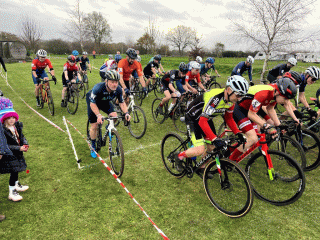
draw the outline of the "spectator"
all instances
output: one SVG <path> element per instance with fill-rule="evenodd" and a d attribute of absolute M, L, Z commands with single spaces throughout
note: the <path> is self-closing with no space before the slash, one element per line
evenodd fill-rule
<path fill-rule="evenodd" d="M 94 60 L 96 57 L 95 54 L 96 56 L 96 51 L 94 50 L 92 52 Z"/>

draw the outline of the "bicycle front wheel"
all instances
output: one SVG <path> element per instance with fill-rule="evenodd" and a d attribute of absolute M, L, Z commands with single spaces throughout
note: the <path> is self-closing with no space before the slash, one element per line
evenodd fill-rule
<path fill-rule="evenodd" d="M 79 94 L 77 91 L 73 90 L 69 90 L 68 92 L 66 101 L 67 105 L 67 110 L 71 115 L 75 114 L 78 108 Z"/>
<path fill-rule="evenodd" d="M 89 91 L 89 86 L 88 77 L 89 76 L 85 75 L 83 76 L 83 80 L 86 90 Z"/>
<path fill-rule="evenodd" d="M 156 82 L 154 88 L 154 93 L 156 97 L 161 98 L 162 98 L 164 94 L 163 87 L 161 80 L 156 80 Z"/>
<path fill-rule="evenodd" d="M 288 205 L 298 200 L 304 191 L 305 187 L 305 176 L 299 164 L 289 155 L 280 151 L 268 150 L 271 160 L 272 158 L 273 170 L 268 170 L 266 156 L 259 152 L 250 158 L 246 166 L 246 171 L 248 175 L 255 193 L 258 198 L 274 205 L 281 206 Z"/>
<path fill-rule="evenodd" d="M 86 97 L 86 88 L 84 82 L 81 81 L 78 86 L 79 95 L 80 95 L 82 99 Z"/>
<path fill-rule="evenodd" d="M 161 103 L 162 99 L 158 98 L 157 98 L 153 100 L 152 105 L 152 115 L 154 119 L 157 123 L 161 123 L 160 124 L 164 122 L 166 118 L 165 117 L 165 104 L 162 108 L 162 113 L 160 112 L 160 108 L 159 104 Z"/>
<path fill-rule="evenodd" d="M 180 152 L 181 152 L 187 149 L 187 147 L 184 143 L 184 140 L 177 134 L 173 132 L 169 132 L 163 139 L 161 143 L 161 154 L 162 160 L 166 169 L 169 173 L 177 178 L 179 178 L 183 177 L 186 173 L 186 171 L 181 172 L 177 171 L 174 157 L 175 153 Z"/>
<path fill-rule="evenodd" d="M 220 84 L 216 82 L 212 82 L 209 86 L 208 89 L 222 88 L 221 87 L 221 85 Z"/>
<path fill-rule="evenodd" d="M 179 132 L 186 134 L 187 132 L 187 126 L 185 122 L 186 105 L 182 105 L 179 103 L 177 107 L 173 110 L 173 117 L 172 117 L 174 125 Z"/>
<path fill-rule="evenodd" d="M 236 218 L 241 217 L 247 214 L 251 208 L 253 203 L 253 191 L 249 180 L 246 174 L 239 165 L 235 162 L 224 158 L 219 160 L 220 164 L 221 174 L 219 171 L 216 160 L 211 161 L 207 166 L 204 173 L 203 178 L 204 187 L 209 200 L 217 210 L 229 217 Z"/>
<path fill-rule="evenodd" d="M 40 104 L 39 108 L 41 108 L 41 110 L 44 106 L 44 97 L 42 91 L 45 91 L 39 88 L 39 98 Z"/>
<path fill-rule="evenodd" d="M 317 134 L 307 129 L 303 129 L 302 132 L 302 139 L 301 144 L 306 156 L 306 166 L 305 171 L 310 171 L 316 169 L 320 164 L 320 140 Z"/>
<path fill-rule="evenodd" d="M 53 117 L 54 115 L 54 104 L 52 94 L 50 90 L 47 90 L 47 100 L 49 111 L 49 112 Z"/>
<path fill-rule="evenodd" d="M 114 129 L 112 129 L 111 132 L 111 139 L 109 136 L 109 156 L 111 164 L 111 166 L 117 177 L 121 177 L 122 173 L 123 175 L 124 167 L 124 152 L 123 148 L 122 141 L 118 132 Z"/>
<path fill-rule="evenodd" d="M 131 119 L 128 126 L 129 131 L 131 135 L 137 139 L 139 139 L 143 137 L 146 131 L 147 125 L 147 120 L 144 112 L 141 107 L 137 106 L 134 106 L 133 108 L 133 112 L 130 108 L 129 113 L 131 115 Z"/>

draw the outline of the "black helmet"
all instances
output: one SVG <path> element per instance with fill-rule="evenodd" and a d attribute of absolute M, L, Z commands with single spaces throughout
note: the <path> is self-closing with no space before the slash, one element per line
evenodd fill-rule
<path fill-rule="evenodd" d="M 135 50 L 132 48 L 128 48 L 126 52 L 126 54 L 127 54 L 129 58 L 134 59 L 138 58 L 137 57 L 137 54 Z"/>
<path fill-rule="evenodd" d="M 76 60 L 75 56 L 71 55 L 70 54 L 67 58 L 67 60 L 74 63 Z"/>
<path fill-rule="evenodd" d="M 279 79 L 277 82 L 277 86 L 280 93 L 280 94 L 288 99 L 292 99 L 296 96 L 297 92 L 297 88 L 296 86 L 290 78 L 287 78 L 286 77 Z"/>
<path fill-rule="evenodd" d="M 109 80 L 113 80 L 118 81 L 120 80 L 120 76 L 118 72 L 115 70 L 110 70 L 106 72 L 105 75 L 106 79 Z"/>
<path fill-rule="evenodd" d="M 283 76 L 283 77 L 290 78 L 295 84 L 296 85 L 300 85 L 302 81 L 301 75 L 297 72 L 295 71 L 288 71 L 290 72 L 286 72 Z"/>
<path fill-rule="evenodd" d="M 155 57 L 154 55 L 154 60 L 156 60 L 160 61 L 161 59 L 161 55 L 156 55 Z"/>
<path fill-rule="evenodd" d="M 187 73 L 188 71 L 188 67 L 186 63 L 182 62 L 179 64 L 179 70 L 183 73 Z"/>

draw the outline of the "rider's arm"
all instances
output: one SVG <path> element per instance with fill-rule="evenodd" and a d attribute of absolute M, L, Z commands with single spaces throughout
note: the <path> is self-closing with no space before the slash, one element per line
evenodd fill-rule
<path fill-rule="evenodd" d="M 295 114 L 294 113 L 295 108 L 292 103 L 288 100 L 289 101 L 285 101 L 284 105 L 282 106 L 284 106 L 286 110 L 289 115 L 294 121 L 299 122 L 299 121 Z"/>
<path fill-rule="evenodd" d="M 252 81 L 252 67 L 251 65 L 248 69 L 248 72 L 249 80 Z"/>
<path fill-rule="evenodd" d="M 240 131 L 237 126 L 236 122 L 234 121 L 233 114 L 233 110 L 235 105 L 233 105 L 233 106 L 226 110 L 226 111 L 223 117 L 224 117 L 224 119 L 229 128 L 231 129 L 234 134 L 236 134 L 240 132 Z"/>
<path fill-rule="evenodd" d="M 124 68 L 123 70 L 124 65 L 123 63 L 125 62 L 121 61 L 120 61 L 118 65 L 118 70 L 120 77 L 120 84 L 123 89 L 126 89 L 127 88 L 124 82 L 123 75 Z"/>
<path fill-rule="evenodd" d="M 257 113 L 249 109 L 248 114 L 248 118 L 259 126 L 262 127 L 263 127 L 263 126 L 266 122 L 266 121 L 260 118 Z"/>
<path fill-rule="evenodd" d="M 306 99 L 305 94 L 304 92 L 299 92 L 299 99 L 304 106 L 308 109 L 310 108 L 310 107 Z"/>
<path fill-rule="evenodd" d="M 101 116 L 98 106 L 94 103 L 90 102 L 90 107 L 94 114 L 98 117 L 100 114 Z"/>
<path fill-rule="evenodd" d="M 197 81 L 199 87 L 205 91 L 206 91 L 206 90 L 202 83 L 201 84 L 200 74 L 198 73 L 196 77 Z"/>
<path fill-rule="evenodd" d="M 220 75 L 216 69 L 215 68 L 215 73 L 216 73 L 219 78 L 220 76 Z"/>
<path fill-rule="evenodd" d="M 279 126 L 280 125 L 280 121 L 274 108 L 275 106 L 275 104 L 270 104 L 266 107 L 267 113 L 268 111 L 268 116 L 270 117 L 273 122 L 275 126 Z"/>

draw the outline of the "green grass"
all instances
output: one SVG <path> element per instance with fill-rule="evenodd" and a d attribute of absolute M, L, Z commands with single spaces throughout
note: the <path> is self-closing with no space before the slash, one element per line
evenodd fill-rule
<path fill-rule="evenodd" d="M 55 106 L 55 117 L 50 116 L 46 105 L 42 110 L 35 107 L 34 86 L 32 81 L 30 63 L 22 63 L 8 64 L 8 81 L 18 94 L 13 93 L 0 78 L 0 87 L 4 94 L 11 99 L 24 125 L 24 133 L 30 144 L 30 149 L 25 155 L 30 173 L 19 173 L 21 182 L 30 186 L 29 190 L 21 195 L 25 198 L 21 202 L 15 203 L 7 200 L 9 175 L 0 175 L 0 214 L 5 214 L 7 219 L 1 223 L 0 239 L 161 239 L 161 237 L 139 208 L 99 161 L 91 158 L 86 142 L 70 127 L 76 149 L 82 165 L 89 166 L 82 170 L 78 170 L 75 158 L 67 135 L 53 127 L 28 108 L 19 98 L 19 95 L 29 104 L 46 117 L 64 129 L 61 116 L 65 116 L 85 135 L 87 117 L 85 100 L 81 98 L 78 112 L 74 115 L 68 114 L 66 109 L 60 107 L 62 85 L 61 81 L 62 67 L 65 61 L 65 55 L 63 59 L 51 58 L 58 78 L 57 86 L 51 84 Z M 154 97 L 153 93 L 144 101 L 142 106 L 147 116 L 148 125 L 146 135 L 141 139 L 135 140 L 122 125 L 118 127 L 124 146 L 125 153 L 125 170 L 121 180 L 155 223 L 170 239 L 311 239 L 319 237 L 318 216 L 320 209 L 318 202 L 320 188 L 319 169 L 306 173 L 307 183 L 305 192 L 296 203 L 283 207 L 277 207 L 255 199 L 252 210 L 244 217 L 239 219 L 230 219 L 221 214 L 211 205 L 206 196 L 201 179 L 197 177 L 176 179 L 165 170 L 160 156 L 160 141 L 168 131 L 175 131 L 173 124 L 168 118 L 162 126 L 154 122 L 151 113 L 151 104 Z M 222 76 L 218 81 L 224 84 L 233 67 L 242 59 L 216 59 L 216 68 Z M 187 62 L 187 58 L 169 58 L 163 58 L 162 63 L 166 70 L 177 68 L 181 60 Z M 89 77 L 90 86 L 100 81 L 98 70 L 93 70 Z M 319 84 L 307 87 L 307 96 L 314 96 Z M 254 61 L 254 73 L 261 71 L 263 61 Z M 93 65 L 99 68 L 106 56 L 98 56 Z M 310 64 L 299 63 L 295 70 L 302 71 Z M 149 60 L 150 56 L 142 56 L 142 66 Z M 253 75 L 256 81 L 260 76 Z M 269 65 L 275 65 L 279 62 L 273 62 Z"/>

